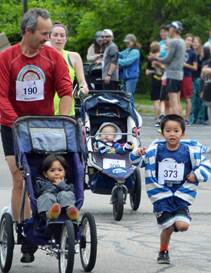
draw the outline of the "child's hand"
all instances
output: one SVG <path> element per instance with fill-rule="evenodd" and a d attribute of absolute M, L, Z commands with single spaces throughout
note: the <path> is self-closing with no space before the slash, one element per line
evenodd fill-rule
<path fill-rule="evenodd" d="M 54 185 L 58 185 L 64 180 L 60 178 L 59 178 L 55 178 L 53 182 Z"/>
<path fill-rule="evenodd" d="M 141 147 L 137 149 L 136 152 L 137 156 L 143 156 L 146 152 L 147 148 L 145 147 Z"/>
<path fill-rule="evenodd" d="M 197 182 L 196 179 L 195 175 L 191 172 L 188 176 L 187 174 L 186 180 L 187 178 L 188 182 L 193 182 L 191 183 Z"/>

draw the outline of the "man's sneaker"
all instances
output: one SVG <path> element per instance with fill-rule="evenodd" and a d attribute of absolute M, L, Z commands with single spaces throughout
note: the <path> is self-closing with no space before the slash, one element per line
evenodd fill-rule
<path fill-rule="evenodd" d="M 23 242 L 21 248 L 22 256 L 20 260 L 23 263 L 30 263 L 34 261 L 35 257 L 34 258 L 34 253 L 37 251 L 38 247 L 29 241 L 24 237 Z"/>
<path fill-rule="evenodd" d="M 35 258 L 34 259 L 34 254 L 28 253 L 23 253 L 21 258 L 20 261 L 20 262 L 25 263 L 29 263 L 33 262 Z"/>
<path fill-rule="evenodd" d="M 61 212 L 61 207 L 59 203 L 54 203 L 47 213 L 47 216 L 49 220 L 56 220 L 59 216 Z"/>
<path fill-rule="evenodd" d="M 170 260 L 168 251 L 167 250 L 165 251 L 161 251 L 159 252 L 157 260 L 158 264 L 170 264 Z"/>
<path fill-rule="evenodd" d="M 66 213 L 69 219 L 73 221 L 78 221 L 80 216 L 79 211 L 76 207 L 69 207 L 66 209 Z"/>

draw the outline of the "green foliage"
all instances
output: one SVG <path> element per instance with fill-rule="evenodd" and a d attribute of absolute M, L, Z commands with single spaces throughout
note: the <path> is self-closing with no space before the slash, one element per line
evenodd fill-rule
<path fill-rule="evenodd" d="M 92 41 L 96 31 L 106 28 L 111 28 L 115 36 L 115 41 L 121 49 L 124 47 L 123 38 L 128 33 L 132 33 L 136 34 L 142 46 L 142 53 L 145 57 L 147 53 L 149 44 L 151 40 L 159 39 L 159 28 L 161 24 L 170 22 L 174 20 L 182 20 L 184 27 L 184 33 L 190 32 L 201 37 L 203 41 L 207 40 L 208 31 L 211 27 L 211 4 L 210 0 L 196 0 L 192 1 L 188 0 L 28 0 L 28 8 L 38 7 L 45 8 L 50 12 L 53 21 L 60 21 L 67 25 L 70 35 L 68 40 L 67 47 L 79 52 L 84 58 L 86 55 L 86 50 Z M 13 43 L 20 39 L 19 28 L 20 21 L 23 11 L 22 5 L 20 0 L 0 0 L 0 6 L 1 14 L 0 21 L 1 31 L 5 32 L 9 38 L 10 42 Z"/>

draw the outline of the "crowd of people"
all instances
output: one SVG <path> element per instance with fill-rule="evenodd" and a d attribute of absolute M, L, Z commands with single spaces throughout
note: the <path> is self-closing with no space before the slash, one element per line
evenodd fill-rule
<path fill-rule="evenodd" d="M 183 28 L 181 22 L 176 21 L 168 25 L 162 25 L 160 28 L 160 41 L 153 41 L 150 46 L 150 51 L 148 59 L 149 64 L 145 74 L 151 76 L 151 99 L 153 102 L 155 118 L 156 119 L 155 126 L 160 126 L 160 122 L 165 114 L 178 114 L 182 116 L 183 114 L 181 102 L 181 98 L 185 100 L 185 114 L 184 116 L 186 125 L 197 124 L 206 124 L 211 122 L 210 111 L 210 97 L 209 93 L 210 87 L 209 81 L 210 77 L 210 49 L 211 51 L 210 40 L 203 45 L 200 37 L 195 36 L 190 33 L 185 34 L 183 40 L 181 33 Z"/>

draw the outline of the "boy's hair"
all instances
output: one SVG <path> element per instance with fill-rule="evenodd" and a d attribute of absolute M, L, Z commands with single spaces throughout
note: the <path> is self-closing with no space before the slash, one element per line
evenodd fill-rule
<path fill-rule="evenodd" d="M 152 53 L 156 53 L 160 52 L 160 46 L 159 42 L 156 41 L 152 41 L 154 42 L 151 42 L 150 47 L 150 52 Z"/>
<path fill-rule="evenodd" d="M 160 127 L 161 128 L 161 132 L 163 133 L 165 126 L 168 121 L 174 121 L 179 123 L 181 127 L 183 134 L 185 131 L 185 121 L 181 116 L 174 114 L 170 114 L 168 115 L 167 115 L 162 119 Z"/>
<path fill-rule="evenodd" d="M 42 173 L 46 173 L 50 168 L 52 165 L 54 161 L 59 161 L 61 165 L 62 165 L 65 170 L 67 169 L 67 164 L 65 158 L 62 156 L 54 154 L 51 154 L 49 155 L 43 160 L 41 169 Z"/>

